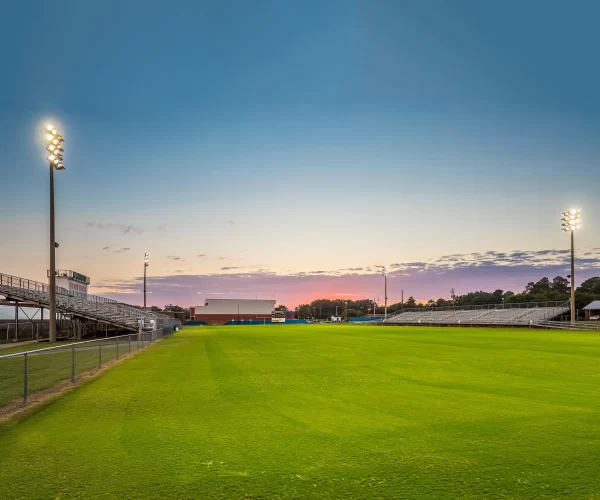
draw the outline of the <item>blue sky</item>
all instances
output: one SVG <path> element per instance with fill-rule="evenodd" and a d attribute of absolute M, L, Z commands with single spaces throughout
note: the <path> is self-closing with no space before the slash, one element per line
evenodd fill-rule
<path fill-rule="evenodd" d="M 558 229 L 561 210 L 582 206 L 585 224 L 577 240 L 582 253 L 600 246 L 597 175 L 600 156 L 600 73 L 597 60 L 599 5 L 595 2 L 398 2 L 394 1 L 118 2 L 64 2 L 57 6 L 46 1 L 10 4 L 2 34 L 5 75 L 0 82 L 0 143 L 5 159 L 0 171 L 4 209 L 0 219 L 0 271 L 43 280 L 46 266 L 48 184 L 41 128 L 49 119 L 65 134 L 65 171 L 56 174 L 58 265 L 90 274 L 94 283 L 136 282 L 144 251 L 152 253 L 152 275 L 176 282 L 182 276 L 217 276 L 239 272 L 293 277 L 300 272 L 326 271 L 335 277 L 338 270 L 405 262 L 435 261 L 444 255 L 483 252 L 542 251 L 569 245 Z M 423 294 L 447 295 L 446 287 L 432 275 Z M 467 283 L 482 289 L 495 288 L 496 273 Z M 315 285 L 314 293 L 334 293 L 336 287 Z M 375 280 L 363 290 L 370 297 L 380 284 Z M 255 294 L 255 284 L 238 293 Z"/>

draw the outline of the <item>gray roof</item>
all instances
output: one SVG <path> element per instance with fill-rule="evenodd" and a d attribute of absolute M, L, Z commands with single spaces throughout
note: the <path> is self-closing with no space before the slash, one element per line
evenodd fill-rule
<path fill-rule="evenodd" d="M 210 314 L 237 314 L 238 312 L 242 314 L 258 314 L 270 316 L 275 307 L 276 300 L 259 300 L 237 299 L 206 299 L 204 306 L 195 306 L 195 315 Z"/>
<path fill-rule="evenodd" d="M 600 300 L 597 300 L 592 302 L 583 308 L 585 310 L 600 310 Z"/>

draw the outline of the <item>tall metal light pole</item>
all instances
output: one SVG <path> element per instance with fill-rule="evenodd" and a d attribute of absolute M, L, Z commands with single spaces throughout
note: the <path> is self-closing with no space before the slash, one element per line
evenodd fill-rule
<path fill-rule="evenodd" d="M 384 287 L 385 285 L 384 294 L 384 300 L 385 304 L 384 315 L 384 321 L 387 320 L 387 299 L 388 301 L 387 292 L 387 276 L 389 271 L 387 265 L 383 266 L 382 274 L 384 277 Z"/>
<path fill-rule="evenodd" d="M 54 170 L 64 170 L 62 153 L 64 150 L 62 144 L 65 140 L 52 125 L 47 125 L 45 129 L 47 143 L 46 150 L 50 153 L 47 157 L 50 169 L 50 268 L 48 273 L 49 283 L 49 342 L 56 342 L 57 335 L 56 326 L 56 280 L 55 251 L 56 247 L 55 230 L 54 195 Z"/>
<path fill-rule="evenodd" d="M 144 295 L 144 311 L 146 311 L 146 270 L 149 265 L 149 259 L 150 257 L 148 253 L 145 253 L 144 258 L 144 285 L 143 289 Z"/>
<path fill-rule="evenodd" d="M 575 229 L 579 229 L 581 226 L 581 209 L 572 209 L 569 211 L 562 213 L 562 232 L 570 232 L 571 240 L 571 321 L 573 324 L 576 320 L 575 289 L 575 266 L 574 243 L 574 233 Z"/>

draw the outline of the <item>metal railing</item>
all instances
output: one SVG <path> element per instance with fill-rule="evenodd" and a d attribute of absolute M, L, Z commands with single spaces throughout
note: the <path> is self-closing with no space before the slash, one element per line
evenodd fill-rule
<path fill-rule="evenodd" d="M 68 381 L 75 383 L 79 375 L 99 369 L 110 361 L 117 360 L 142 349 L 160 339 L 167 333 L 173 332 L 173 328 L 165 328 L 151 331 L 87 341 L 11 354 L 0 355 L 0 408 L 12 403 L 28 402 L 32 395 L 53 388 L 62 382 Z"/>
<path fill-rule="evenodd" d="M 600 322 L 593 323 L 591 322 L 578 322 L 572 323 L 569 321 L 539 321 L 536 326 L 551 329 L 569 330 L 586 331 L 600 331 Z"/>
<path fill-rule="evenodd" d="M 0 273 L 0 285 L 5 285 L 11 287 L 18 288 L 45 293 L 49 293 L 50 288 L 48 284 L 14 276 L 4 274 Z M 94 302 L 119 304 L 119 302 L 115 300 L 103 297 L 86 294 L 85 299 Z M 56 286 L 55 288 L 57 294 L 70 296 L 69 292 L 70 291 L 62 287 Z"/>

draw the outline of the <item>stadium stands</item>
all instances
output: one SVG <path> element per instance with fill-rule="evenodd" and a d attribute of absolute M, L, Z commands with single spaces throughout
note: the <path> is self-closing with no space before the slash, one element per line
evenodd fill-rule
<path fill-rule="evenodd" d="M 548 306 L 548 303 L 534 304 L 511 304 L 507 309 L 497 305 L 481 306 L 475 309 L 470 306 L 466 308 L 416 309 L 406 310 L 387 319 L 385 324 L 462 325 L 494 325 L 517 326 L 531 326 L 557 317 L 569 311 L 569 303 L 554 303 Z"/>
<path fill-rule="evenodd" d="M 67 290 L 57 287 L 56 300 L 56 307 L 58 311 L 80 317 L 110 324 L 116 327 L 137 332 L 139 329 L 141 320 L 144 328 L 157 328 L 165 326 L 169 323 L 179 324 L 179 321 L 160 314 L 148 312 L 138 308 L 105 298 L 88 295 L 84 297 L 76 297 L 69 295 Z M 45 308 L 49 308 L 49 300 L 48 285 L 30 280 L 7 275 L 0 273 L 0 294 L 12 299 L 29 302 Z"/>

